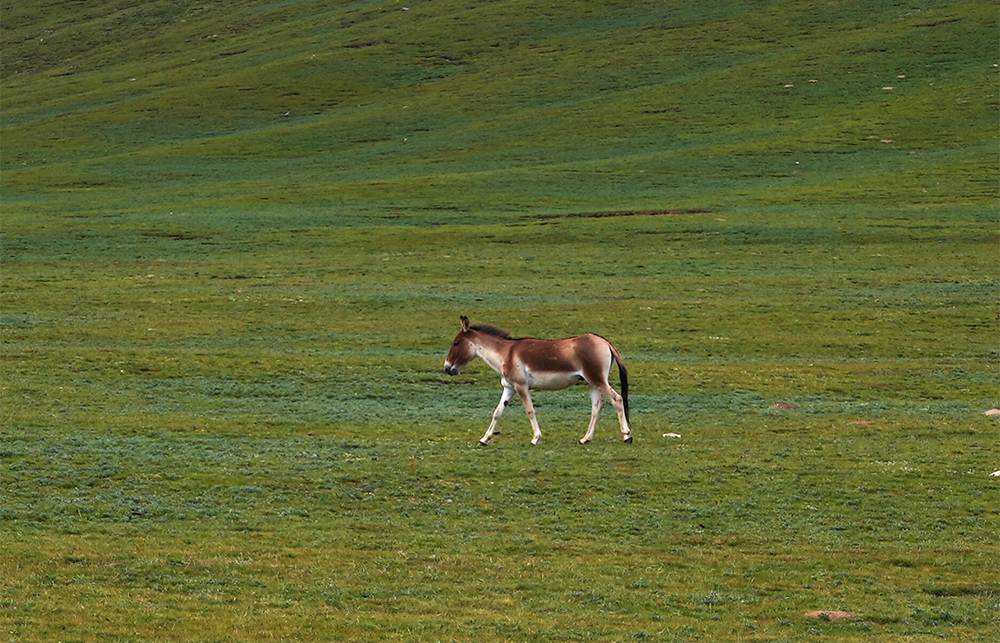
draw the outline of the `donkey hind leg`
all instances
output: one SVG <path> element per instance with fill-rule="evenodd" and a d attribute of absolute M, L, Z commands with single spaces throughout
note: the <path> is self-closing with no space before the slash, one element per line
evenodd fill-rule
<path fill-rule="evenodd" d="M 617 413 L 624 442 L 628 443 L 632 443 L 632 437 L 626 416 L 622 397 L 613 389 L 609 385 L 605 387 L 604 394 L 611 402 Z"/>
<path fill-rule="evenodd" d="M 504 386 L 502 397 L 493 414 L 491 424 L 483 437 L 479 442 L 480 445 L 487 446 L 490 440 L 495 433 L 498 422 L 508 406 L 515 393 L 514 389 L 508 386 Z"/>
<path fill-rule="evenodd" d="M 537 445 L 542 438 L 542 434 L 537 421 L 534 407 L 531 398 L 529 389 L 527 385 L 517 385 L 516 391 L 520 397 L 527 415 L 531 423 L 533 432 L 533 437 L 531 441 L 531 445 Z"/>
<path fill-rule="evenodd" d="M 581 445 L 589 442 L 593 439 L 598 421 L 599 415 L 603 406 L 603 397 L 599 389 L 595 388 L 591 388 L 590 393 L 592 404 L 592 414 L 589 426 L 585 435 L 580 441 Z"/>

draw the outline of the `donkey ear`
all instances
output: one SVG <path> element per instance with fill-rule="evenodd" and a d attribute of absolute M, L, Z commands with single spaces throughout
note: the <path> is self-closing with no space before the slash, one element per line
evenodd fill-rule
<path fill-rule="evenodd" d="M 470 327 L 470 320 L 465 316 L 461 316 L 460 318 L 463 326 L 463 330 L 468 330 Z"/>

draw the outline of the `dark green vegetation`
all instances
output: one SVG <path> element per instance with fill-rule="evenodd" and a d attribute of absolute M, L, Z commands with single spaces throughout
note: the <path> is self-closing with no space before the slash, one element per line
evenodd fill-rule
<path fill-rule="evenodd" d="M 997 406 L 997 12 L 989 2 L 477 2 L 20 2 L 2 13 L 2 233 L 0 494 L 0 636 L 14 641 L 441 640 L 484 641 L 994 641 L 996 636 L 997 421 L 982 412 Z M 607 410 L 593 445 L 578 446 L 590 411 L 585 389 L 536 395 L 544 441 L 533 449 L 523 411 L 510 412 L 490 449 L 475 449 L 501 389 L 481 361 L 457 379 L 439 372 L 460 313 L 528 336 L 603 333 L 626 355 L 633 381 L 634 445 L 623 445 Z M 804 618 L 806 611 L 840 609 L 859 616 L 834 622 Z"/>

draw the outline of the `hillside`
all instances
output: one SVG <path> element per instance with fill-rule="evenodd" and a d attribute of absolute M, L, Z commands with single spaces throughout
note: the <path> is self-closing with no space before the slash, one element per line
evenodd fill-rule
<path fill-rule="evenodd" d="M 864 643 L 996 642 L 997 408 L 998 17 L 995 2 L 810 1 L 244 0 L 6 1 L 0 14 L 0 579 L 0 632 L 17 641 L 760 641 Z M 544 438 L 534 447 L 525 411 L 513 403 L 489 448 L 477 447 L 501 395 L 495 371 L 477 359 L 455 378 L 441 372 L 461 314 L 521 336 L 556 337 L 595 331 L 612 340 L 628 364 L 633 443 L 625 445 L 607 405 L 592 444 L 580 445 L 592 404 L 583 386 L 533 396 Z"/>
<path fill-rule="evenodd" d="M 916 6 L 865 2 L 589 3 L 469 2 L 241 2 L 83 2 L 71 13 L 39 1 L 5 7 L 3 19 L 3 189 L 8 231 L 15 234 L 20 215 L 150 216 L 169 224 L 171 211 L 246 216 L 321 216 L 323 223 L 384 220 L 467 221 L 543 213 L 773 206 L 989 204 L 996 198 L 997 100 L 996 11 L 989 2 L 929 2 Z"/>

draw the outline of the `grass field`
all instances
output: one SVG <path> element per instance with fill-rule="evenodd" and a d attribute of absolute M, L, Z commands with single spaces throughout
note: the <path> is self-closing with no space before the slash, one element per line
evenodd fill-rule
<path fill-rule="evenodd" d="M 999 407 L 997 9 L 988 2 L 531 3 L 527 2 L 108 2 L 24 2 L 3 9 L 0 184 L 2 381 L 0 385 L 0 638 L 12 641 L 995 641 L 997 631 L 998 424 L 983 411 Z M 622 350 L 631 374 L 634 445 L 624 445 L 608 410 L 591 445 L 578 445 L 591 410 L 585 388 L 535 395 L 544 439 L 536 448 L 523 410 L 511 410 L 490 448 L 475 448 L 501 392 L 496 375 L 481 361 L 456 378 L 440 372 L 461 314 L 527 337 L 600 332 Z M 842 621 L 805 617 L 817 609 L 855 612 Z"/>

